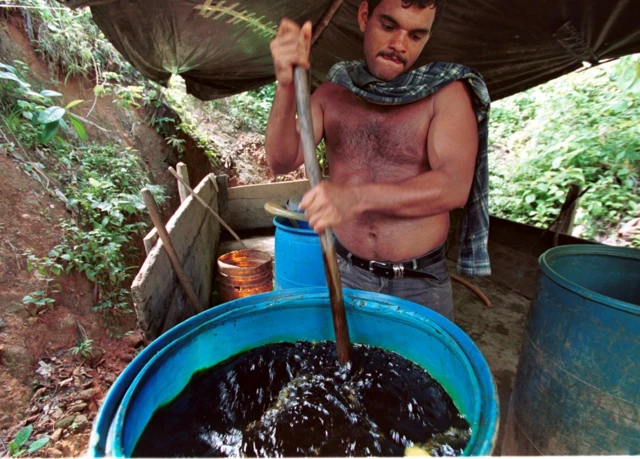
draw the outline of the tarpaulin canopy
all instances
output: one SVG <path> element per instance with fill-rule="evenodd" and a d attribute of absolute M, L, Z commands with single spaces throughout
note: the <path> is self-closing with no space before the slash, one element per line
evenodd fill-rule
<path fill-rule="evenodd" d="M 287 17 L 302 23 L 309 19 L 318 27 L 332 6 L 339 8 L 312 47 L 312 77 L 315 84 L 322 82 L 331 66 L 338 61 L 362 58 L 362 37 L 356 17 L 360 0 L 226 0 L 59 0 L 72 7 L 90 6 L 96 23 L 118 50 L 146 77 L 163 84 L 174 74 L 182 75 L 190 93 L 203 100 L 224 97 L 261 86 L 275 80 L 269 45 L 281 18 Z M 479 70 L 485 78 L 493 101 L 519 92 L 580 68 L 584 62 L 595 64 L 640 51 L 640 0 L 448 0 L 434 28 L 434 33 L 417 63 L 444 61 L 461 63 Z"/>

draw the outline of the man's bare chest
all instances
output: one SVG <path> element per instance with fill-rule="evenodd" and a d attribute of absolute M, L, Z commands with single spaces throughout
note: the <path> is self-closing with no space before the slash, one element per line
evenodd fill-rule
<path fill-rule="evenodd" d="M 404 106 L 378 106 L 360 101 L 354 102 L 350 99 L 347 103 L 336 103 L 325 111 L 324 128 L 327 151 L 332 169 L 336 166 L 352 169 L 365 169 L 373 171 L 395 170 L 399 168 L 408 172 L 424 170 L 428 170 L 427 140 L 432 113 L 431 106 L 428 100 Z"/>

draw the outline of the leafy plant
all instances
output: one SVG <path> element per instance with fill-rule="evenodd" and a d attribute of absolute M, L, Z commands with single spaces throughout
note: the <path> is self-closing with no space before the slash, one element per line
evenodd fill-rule
<path fill-rule="evenodd" d="M 25 454 L 30 454 L 36 452 L 45 446 L 49 442 L 49 438 L 45 436 L 30 443 L 30 444 L 26 449 L 25 447 L 32 433 L 33 429 L 32 425 L 28 425 L 19 431 L 13 441 L 10 442 L 8 446 L 10 455 L 13 457 L 19 457 Z"/>
<path fill-rule="evenodd" d="M 53 0 L 13 0 L 16 4 L 28 7 L 32 19 L 34 32 L 33 41 L 36 49 L 54 71 L 62 71 L 66 80 L 73 76 L 94 77 L 99 80 L 102 74 L 107 71 L 116 72 L 129 81 L 140 80 L 140 76 L 104 36 L 92 19 L 90 8 L 60 8 L 60 4 Z"/>
<path fill-rule="evenodd" d="M 70 351 L 72 355 L 80 355 L 85 358 L 91 358 L 93 355 L 93 340 L 85 338 L 76 345 L 78 346 L 71 347 Z"/>
<path fill-rule="evenodd" d="M 56 251 L 52 250 L 47 257 L 39 258 L 34 255 L 29 249 L 24 255 L 27 257 L 27 271 L 30 272 L 36 270 L 41 277 L 43 277 L 45 284 L 44 290 L 39 290 L 31 293 L 23 297 L 22 301 L 25 306 L 34 305 L 36 308 L 35 313 L 42 307 L 47 306 L 51 309 L 55 301 L 48 296 L 52 292 L 50 289 L 50 283 L 54 280 L 54 276 L 59 276 L 63 270 L 63 266 L 55 260 Z"/>
<path fill-rule="evenodd" d="M 624 224 L 640 215 L 640 130 L 640 100 L 632 94 L 636 87 L 630 76 L 620 77 L 620 71 L 627 73 L 627 68 L 636 68 L 638 58 L 629 58 L 624 67 L 622 63 L 610 63 L 582 72 L 572 74 L 494 104 L 490 129 L 493 143 L 490 164 L 491 178 L 490 205 L 493 214 L 521 222 L 546 227 L 557 217 L 571 183 L 591 188 L 580 200 L 576 218 L 577 230 L 576 234 L 586 238 L 602 240 L 608 237 Z M 633 238 L 628 243 L 635 246 L 640 246 Z"/>
<path fill-rule="evenodd" d="M 39 134 L 38 139 L 40 143 L 47 144 L 55 137 L 61 127 L 67 128 L 66 118 L 82 141 L 87 139 L 86 131 L 81 121 L 73 114 L 69 110 L 84 101 L 76 100 L 63 107 L 53 105 L 52 98 L 62 97 L 60 93 L 50 90 L 43 90 L 38 93 L 32 90 L 30 84 L 24 81 L 15 67 L 0 62 L 0 92 L 5 103 L 11 106 L 5 108 L 14 115 L 18 115 L 30 122 Z M 10 128 L 10 123 L 4 123 Z"/>

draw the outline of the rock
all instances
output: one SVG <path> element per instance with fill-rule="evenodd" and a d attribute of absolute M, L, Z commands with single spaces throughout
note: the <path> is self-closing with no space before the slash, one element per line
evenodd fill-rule
<path fill-rule="evenodd" d="M 56 446 L 60 449 L 65 457 L 69 457 L 73 456 L 73 450 L 71 442 L 68 440 L 60 440 L 57 444 Z"/>
<path fill-rule="evenodd" d="M 4 364 L 10 374 L 15 378 L 21 381 L 25 381 L 29 379 L 32 374 L 32 370 L 31 368 L 34 362 L 33 358 L 27 349 L 23 347 L 12 345 L 6 345 L 3 352 Z"/>
<path fill-rule="evenodd" d="M 67 315 L 67 316 L 63 318 L 60 322 L 60 331 L 63 332 L 67 332 L 71 334 L 73 334 L 76 332 L 77 326 L 75 319 L 72 315 Z"/>
<path fill-rule="evenodd" d="M 65 429 L 65 428 L 70 426 L 75 421 L 76 415 L 71 415 L 61 419 L 54 424 L 55 429 Z"/>
<path fill-rule="evenodd" d="M 52 442 L 57 442 L 60 440 L 62 433 L 62 429 L 60 428 L 58 428 L 54 430 L 55 431 L 51 434 L 50 438 Z"/>
<path fill-rule="evenodd" d="M 61 408 L 56 408 L 51 414 L 51 418 L 55 420 L 61 419 L 64 414 L 64 413 Z"/>
<path fill-rule="evenodd" d="M 56 458 L 63 457 L 63 452 L 55 448 L 47 448 L 43 451 L 45 457 L 52 457 Z"/>
<path fill-rule="evenodd" d="M 89 426 L 88 418 L 84 415 L 80 414 L 81 415 L 77 415 L 75 419 L 72 427 L 74 432 L 80 432 L 84 430 L 85 428 Z"/>
<path fill-rule="evenodd" d="M 88 403 L 77 403 L 72 405 L 67 409 L 68 413 L 75 413 L 83 411 L 88 405 L 86 404 Z"/>
<path fill-rule="evenodd" d="M 93 388 L 91 389 L 86 389 L 81 391 L 76 395 L 75 399 L 77 400 L 81 400 L 88 401 L 98 396 L 100 392 L 98 388 Z"/>
<path fill-rule="evenodd" d="M 122 342 L 132 348 L 136 348 L 141 345 L 144 344 L 144 339 L 142 335 L 139 331 L 136 331 L 131 334 L 124 336 L 121 338 Z"/>

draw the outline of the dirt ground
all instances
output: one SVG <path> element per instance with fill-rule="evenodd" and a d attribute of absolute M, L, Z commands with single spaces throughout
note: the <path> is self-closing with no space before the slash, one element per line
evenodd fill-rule
<path fill-rule="evenodd" d="M 134 313 L 124 316 L 108 326 L 101 315 L 92 310 L 97 292 L 94 285 L 81 275 L 60 276 L 49 285 L 50 289 L 59 291 L 50 295 L 55 301 L 54 305 L 37 310 L 23 306 L 22 297 L 34 291 L 44 289 L 46 282 L 36 273 L 27 271 L 25 252 L 30 249 L 38 258 L 44 256 L 61 241 L 60 219 L 70 217 L 63 204 L 55 195 L 56 180 L 45 175 L 30 176 L 25 167 L 26 162 L 33 160 L 49 165 L 45 152 L 26 152 L 30 157 L 10 153 L 6 144 L 8 139 L 0 137 L 0 401 L 0 455 L 6 452 L 7 445 L 24 425 L 33 425 L 32 440 L 46 434 L 52 440 L 38 455 L 53 457 L 82 455 L 86 450 L 90 427 L 100 402 L 113 382 L 144 344 L 141 334 L 137 331 Z M 16 58 L 28 64 L 31 70 L 30 78 L 62 93 L 66 102 L 78 99 L 87 100 L 75 111 L 84 117 L 93 106 L 87 127 L 89 138 L 136 148 L 154 183 L 164 184 L 171 199 L 164 209 L 168 217 L 179 202 L 175 181 L 167 171 L 168 165 L 175 165 L 174 152 L 144 120 L 144 113 L 125 112 L 114 105 L 110 98 L 94 99 L 92 82 L 70 78 L 66 84 L 40 60 L 26 37 L 19 17 L 0 23 L 0 61 L 10 63 Z M 88 359 L 69 351 L 85 338 L 93 339 L 92 356 Z"/>

